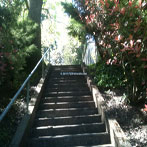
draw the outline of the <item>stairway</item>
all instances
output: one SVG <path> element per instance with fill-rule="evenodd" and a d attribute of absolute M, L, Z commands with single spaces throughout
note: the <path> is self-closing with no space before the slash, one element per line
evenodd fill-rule
<path fill-rule="evenodd" d="M 49 79 L 47 82 L 45 90 L 40 103 L 37 111 L 32 129 L 30 134 L 28 143 L 28 147 L 96 147 L 105 146 L 110 147 L 110 135 L 106 131 L 105 124 L 101 121 L 101 117 L 98 113 L 93 100 L 85 79 L 83 75 L 61 75 L 61 72 L 73 72 L 75 73 L 82 72 L 80 66 L 53 66 L 53 69 Z"/>

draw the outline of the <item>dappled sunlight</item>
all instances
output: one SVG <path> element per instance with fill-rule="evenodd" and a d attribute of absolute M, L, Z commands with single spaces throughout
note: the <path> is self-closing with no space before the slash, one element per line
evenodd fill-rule
<path fill-rule="evenodd" d="M 147 43 L 146 32 L 147 28 L 146 13 L 147 4 L 146 0 L 100 0 L 96 1 L 86 0 L 52 0 L 2 0 L 0 3 L 0 92 L 1 96 L 0 103 L 0 146 L 19 146 L 36 147 L 48 146 L 52 147 L 63 146 L 77 146 L 81 147 L 108 146 L 125 146 L 129 147 L 134 146 L 147 146 L 147 69 Z"/>

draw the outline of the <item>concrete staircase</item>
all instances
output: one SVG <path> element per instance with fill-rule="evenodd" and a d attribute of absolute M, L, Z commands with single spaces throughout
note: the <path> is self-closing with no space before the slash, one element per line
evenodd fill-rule
<path fill-rule="evenodd" d="M 54 66 L 52 72 L 48 81 L 47 82 L 46 87 L 37 111 L 32 129 L 31 129 L 28 143 L 27 147 L 90 147 L 111 146 L 110 141 L 110 136 L 106 130 L 105 124 L 101 120 L 101 116 L 98 112 L 95 106 L 93 99 L 86 82 L 84 76 L 80 75 L 71 75 L 73 76 L 65 75 L 61 75 L 60 72 L 82 72 L 80 66 Z"/>

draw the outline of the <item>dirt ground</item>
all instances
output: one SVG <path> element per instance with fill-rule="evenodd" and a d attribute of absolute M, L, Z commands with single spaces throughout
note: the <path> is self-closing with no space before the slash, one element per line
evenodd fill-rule
<path fill-rule="evenodd" d="M 123 91 L 115 90 L 111 90 L 103 91 L 105 90 L 100 90 L 102 95 L 104 98 L 106 102 L 107 107 L 106 110 L 109 117 L 114 118 L 117 120 L 125 133 L 128 139 L 129 139 L 132 146 L 133 147 L 147 147 L 147 112 L 143 111 L 143 108 L 144 106 L 137 107 L 126 104 L 125 99 L 125 95 L 123 95 Z"/>

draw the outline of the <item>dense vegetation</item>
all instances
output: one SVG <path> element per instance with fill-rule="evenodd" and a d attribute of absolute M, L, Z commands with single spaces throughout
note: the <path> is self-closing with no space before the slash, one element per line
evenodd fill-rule
<path fill-rule="evenodd" d="M 1 101 L 3 102 L 8 99 L 2 94 L 7 93 L 7 89 L 10 89 L 8 95 L 15 89 L 19 87 L 22 82 L 26 77 L 26 76 L 32 69 L 36 63 L 38 59 L 37 56 L 38 52 L 42 52 L 39 50 L 37 50 L 37 48 L 33 42 L 36 34 L 36 30 L 38 26 L 32 20 L 27 17 L 27 13 L 23 7 L 24 7 L 24 3 L 23 3 L 19 1 L 14 1 L 13 3 L 9 3 L 1 2 L 0 5 L 0 58 L 0 92 L 2 97 Z M 29 64 L 31 59 L 31 64 Z M 36 58 L 31 58 L 34 57 Z"/>
<path fill-rule="evenodd" d="M 95 41 L 99 55 L 99 59 L 98 63 L 89 67 L 89 71 L 97 85 L 104 88 L 118 88 L 122 87 L 126 89 L 127 100 L 132 104 L 147 103 L 147 30 L 147 5 L 146 0 L 97 0 L 93 1 L 89 0 L 73 0 L 73 3 L 62 3 L 66 13 L 70 16 L 71 20 L 68 29 L 71 36 L 79 39 L 75 44 L 72 38 L 68 46 L 64 48 L 65 54 L 63 55 L 67 62 L 76 64 L 82 62 L 82 49 L 85 50 L 85 45 L 88 37 L 92 36 Z M 42 4 L 47 0 L 29 0 L 31 5 L 28 5 L 28 0 L 1 0 L 0 3 L 0 92 L 1 96 L 0 101 L 0 114 L 9 102 L 13 95 L 33 68 L 41 55 L 41 32 L 40 28 L 41 16 L 41 10 Z M 12 132 L 14 132 L 13 127 L 15 124 L 14 117 L 16 113 L 14 109 L 17 109 L 17 103 L 13 108 L 11 113 L 4 123 L 6 122 L 10 126 L 4 128 L 1 123 L 0 134 L 0 146 L 2 146 L 6 143 L 10 143 L 6 139 L 10 140 Z M 61 56 L 57 54 L 57 62 L 60 62 Z M 55 30 L 53 23 L 52 26 L 51 30 Z M 52 36 L 55 36 L 54 32 Z M 70 50 L 67 48 L 70 47 Z M 50 33 L 51 39 L 52 37 Z"/>
<path fill-rule="evenodd" d="M 95 64 L 88 66 L 88 71 L 87 71 L 94 80 L 94 81 L 100 89 L 101 88 L 107 89 L 124 88 L 124 90 L 126 85 L 125 78 L 122 67 L 121 66 L 113 65 L 108 65 L 101 61 L 96 64 Z"/>
<path fill-rule="evenodd" d="M 127 97 L 128 101 L 132 104 L 145 103 L 147 100 L 147 94 L 146 96 L 147 88 L 147 41 L 147 9 L 147 4 L 145 0 L 109 0 L 89 1 L 91 0 L 74 0 L 72 4 L 64 3 L 63 4 L 66 13 L 67 13 L 74 19 L 73 24 L 69 27 L 71 35 L 80 37 L 79 39 L 86 37 L 90 34 L 94 37 L 99 55 L 99 61 L 95 70 L 96 71 L 95 76 L 97 80 L 98 85 L 108 86 L 112 87 L 117 85 L 120 86 L 125 84 L 127 91 Z M 112 79 L 115 71 L 117 76 L 118 75 L 117 82 L 108 83 L 108 78 Z M 122 76 L 118 74 L 120 71 Z"/>
<path fill-rule="evenodd" d="M 10 1 L 6 0 L 2 0 L 1 2 L 0 0 L 0 96 L 0 114 L 8 104 L 15 93 L 20 86 L 36 64 L 41 55 L 41 51 L 35 43 L 36 39 L 36 33 L 39 27 L 39 25 L 32 20 L 31 17 L 27 17 L 29 12 L 26 6 L 26 1 L 22 0 L 23 1 L 17 0 Z M 11 138 L 11 136 L 15 131 L 16 128 L 14 127 L 19 119 L 17 118 L 20 117 L 18 113 L 20 113 L 18 105 L 20 105 L 17 101 L 13 106 L 10 112 L 9 113 L 0 125 L 0 146 L 5 146 L 10 143 L 9 142 Z M 39 72 L 35 75 L 34 75 L 34 79 L 36 79 L 35 77 L 38 77 Z"/>

